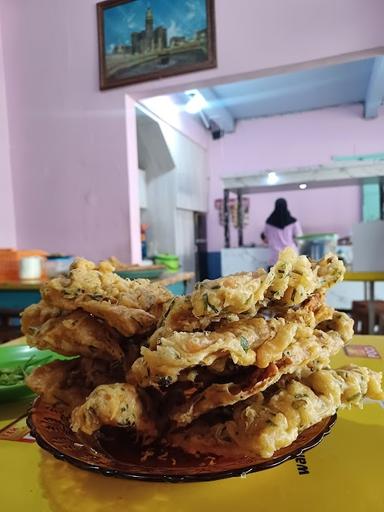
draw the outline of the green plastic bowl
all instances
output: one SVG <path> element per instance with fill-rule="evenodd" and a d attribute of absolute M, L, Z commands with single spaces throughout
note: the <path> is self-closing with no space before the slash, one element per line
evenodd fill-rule
<path fill-rule="evenodd" d="M 68 358 L 47 350 L 39 350 L 36 348 L 32 348 L 26 345 L 18 345 L 20 346 L 0 347 L 0 369 L 11 369 L 24 364 L 31 360 L 31 368 L 35 368 L 42 365 L 57 359 L 66 359 Z M 26 385 L 23 381 L 13 385 L 0 385 L 0 402 L 9 402 L 24 398 L 28 396 L 32 396 L 33 393 Z"/>
<path fill-rule="evenodd" d="M 311 234 L 303 235 L 296 237 L 297 240 L 308 241 L 330 241 L 337 240 L 338 235 L 335 233 L 319 233 L 315 234 Z"/>
<path fill-rule="evenodd" d="M 180 262 L 178 257 L 174 255 L 165 253 L 161 253 L 163 254 L 159 254 L 154 258 L 155 264 L 165 265 L 164 266 L 168 269 L 166 270 L 174 272 L 180 269 Z"/>
<path fill-rule="evenodd" d="M 119 271 L 115 271 L 116 274 L 125 279 L 140 279 L 138 278 L 147 279 L 156 279 L 160 277 L 163 272 L 164 269 L 145 269 L 143 270 L 133 270 Z"/>

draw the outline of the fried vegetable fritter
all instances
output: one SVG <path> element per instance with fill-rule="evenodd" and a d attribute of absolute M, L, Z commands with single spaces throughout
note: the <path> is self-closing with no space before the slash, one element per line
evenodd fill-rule
<path fill-rule="evenodd" d="M 212 384 L 202 391 L 194 394 L 183 404 L 175 408 L 170 418 L 179 426 L 185 426 L 204 414 L 218 407 L 223 407 L 235 404 L 263 391 L 280 380 L 283 375 L 294 373 L 298 374 L 300 370 L 309 372 L 309 365 L 315 364 L 317 370 L 329 364 L 329 358 L 338 352 L 344 343 L 340 335 L 335 332 L 326 333 L 303 326 L 299 326 L 296 332 L 295 340 L 282 355 L 276 363 L 271 362 L 262 373 L 256 366 L 252 373 L 235 382 Z"/>
<path fill-rule="evenodd" d="M 68 275 L 52 279 L 42 286 L 42 302 L 26 309 L 22 318 L 22 328 L 30 345 L 53 350 L 61 354 L 81 357 L 67 361 L 56 361 L 35 370 L 27 379 L 28 385 L 50 403 L 63 404 L 71 415 L 71 427 L 76 432 L 92 435 L 104 427 L 116 427 L 133 430 L 137 444 L 167 443 L 194 454 L 199 453 L 255 455 L 270 457 L 275 451 L 292 443 L 303 430 L 331 415 L 339 408 L 362 404 L 362 398 L 383 399 L 379 374 L 356 366 L 330 370 L 330 358 L 353 338 L 353 322 L 346 314 L 337 312 L 325 303 L 327 289 L 343 279 L 344 265 L 335 255 L 328 255 L 316 263 L 288 248 L 280 253 L 278 261 L 268 272 L 261 269 L 197 283 L 191 295 L 175 297 L 160 284 L 146 280 L 125 280 L 116 275 L 110 261 L 95 264 L 83 259 L 75 260 Z"/>
<path fill-rule="evenodd" d="M 49 349 L 63 355 L 70 356 L 82 355 L 86 357 L 113 360 L 121 360 L 124 355 L 119 344 L 121 337 L 116 331 L 82 310 L 78 310 L 59 316 L 48 317 L 47 313 L 49 310 L 42 301 L 40 304 L 31 306 L 24 311 L 22 319 L 22 330 L 26 334 L 28 345 L 43 349 Z M 45 320 L 41 325 L 37 325 L 42 318 Z"/>
<path fill-rule="evenodd" d="M 132 375 L 141 386 L 159 386 L 166 378 L 168 385 L 175 382 L 182 370 L 199 365 L 210 366 L 218 359 L 225 357 L 229 358 L 236 364 L 243 366 L 249 366 L 254 365 L 260 368 L 266 368 L 270 363 L 278 361 L 287 347 L 296 342 L 300 344 L 303 332 L 312 334 L 313 329 L 294 322 L 287 322 L 282 318 L 274 318 L 267 320 L 263 318 L 257 317 L 252 319 L 238 321 L 218 328 L 213 331 L 188 333 L 180 332 L 175 332 L 168 336 L 161 337 L 154 350 L 145 347 L 141 349 L 142 357 L 135 362 L 132 367 Z M 345 316 L 344 320 L 350 330 L 348 334 L 352 335 L 352 320 Z M 296 334 L 300 325 L 299 335 Z"/>
<path fill-rule="evenodd" d="M 129 384 L 125 383 L 114 383 L 116 384 L 103 385 L 99 386 L 91 393 L 83 404 L 72 411 L 72 429 L 76 432 L 81 431 L 89 435 L 100 429 L 103 426 L 118 426 L 128 428 L 134 428 L 139 435 L 146 440 L 154 438 L 156 433 L 156 428 L 154 423 L 145 410 L 144 404 L 135 388 Z"/>
<path fill-rule="evenodd" d="M 277 262 L 271 269 L 268 274 L 263 270 L 252 273 L 245 273 L 228 276 L 211 281 L 207 280 L 197 284 L 191 296 L 193 313 L 197 318 L 208 318 L 212 321 L 224 318 L 235 320 L 241 317 L 252 317 L 263 307 L 276 303 L 280 306 L 293 306 L 301 304 L 314 293 L 323 291 L 342 280 L 345 270 L 343 263 L 335 255 L 328 255 L 317 263 L 312 263 L 304 256 L 300 256 L 291 248 L 286 248 L 280 254 Z"/>
<path fill-rule="evenodd" d="M 82 403 L 85 399 L 89 391 L 84 384 L 82 376 L 80 374 L 80 367 L 79 360 L 75 359 L 74 360 L 54 361 L 43 366 L 36 368 L 31 374 L 26 377 L 26 383 L 31 390 L 37 394 L 43 397 L 46 402 L 51 403 L 61 403 L 72 408 Z"/>
<path fill-rule="evenodd" d="M 93 263 L 84 259 L 77 259 L 72 265 L 68 276 L 62 276 L 52 279 L 42 286 L 41 292 L 44 300 L 48 304 L 66 311 L 71 311 L 81 308 L 92 314 L 101 318 L 124 335 L 127 336 L 150 331 L 154 329 L 162 312 L 163 304 L 171 298 L 172 294 L 162 285 L 144 279 L 130 280 L 124 279 L 113 272 L 113 267 L 107 262 L 103 262 L 98 267 Z"/>
<path fill-rule="evenodd" d="M 381 374 L 365 368 L 352 366 L 336 370 L 322 370 L 313 373 L 302 381 L 293 380 L 266 400 L 261 394 L 235 407 L 232 419 L 222 423 L 217 423 L 211 426 L 201 421 L 184 430 L 169 435 L 171 443 L 190 453 L 206 453 L 228 455 L 235 449 L 237 454 L 250 455 L 259 455 L 265 458 L 271 457 L 275 451 L 291 444 L 303 430 L 334 414 L 338 408 L 348 408 L 354 405 L 361 407 L 363 398 L 383 399 L 384 395 L 380 385 Z"/>

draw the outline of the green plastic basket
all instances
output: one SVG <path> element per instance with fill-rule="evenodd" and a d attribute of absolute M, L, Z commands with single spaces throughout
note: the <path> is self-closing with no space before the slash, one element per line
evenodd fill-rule
<path fill-rule="evenodd" d="M 168 271 L 175 272 L 180 269 L 180 262 L 178 257 L 174 255 L 165 253 L 163 253 L 155 256 L 155 264 L 164 265 L 167 269 Z"/>

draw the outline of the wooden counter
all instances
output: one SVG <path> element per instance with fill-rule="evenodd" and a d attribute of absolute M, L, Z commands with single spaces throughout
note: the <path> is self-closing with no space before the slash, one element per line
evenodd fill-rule
<path fill-rule="evenodd" d="M 6 282 L 0 282 L 0 291 L 9 290 L 15 290 L 19 291 L 20 290 L 39 291 L 40 287 L 43 283 L 45 281 L 8 281 Z"/>
<path fill-rule="evenodd" d="M 169 273 L 167 274 L 163 277 L 157 280 L 156 281 L 167 287 L 174 284 L 182 282 L 186 283 L 189 281 L 193 280 L 195 276 L 194 272 L 183 272 L 179 273 Z"/>

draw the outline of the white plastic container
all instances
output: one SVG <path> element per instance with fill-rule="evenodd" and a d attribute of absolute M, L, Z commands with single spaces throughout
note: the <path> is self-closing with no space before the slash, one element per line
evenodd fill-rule
<path fill-rule="evenodd" d="M 324 257 L 328 253 L 336 253 L 336 250 L 338 237 L 336 233 L 320 233 L 316 234 L 303 235 L 297 238 L 300 253 L 309 257 L 313 259 L 318 260 Z"/>
<path fill-rule="evenodd" d="M 20 259 L 19 264 L 19 280 L 40 280 L 42 275 L 42 258 L 39 256 L 27 256 Z"/>

